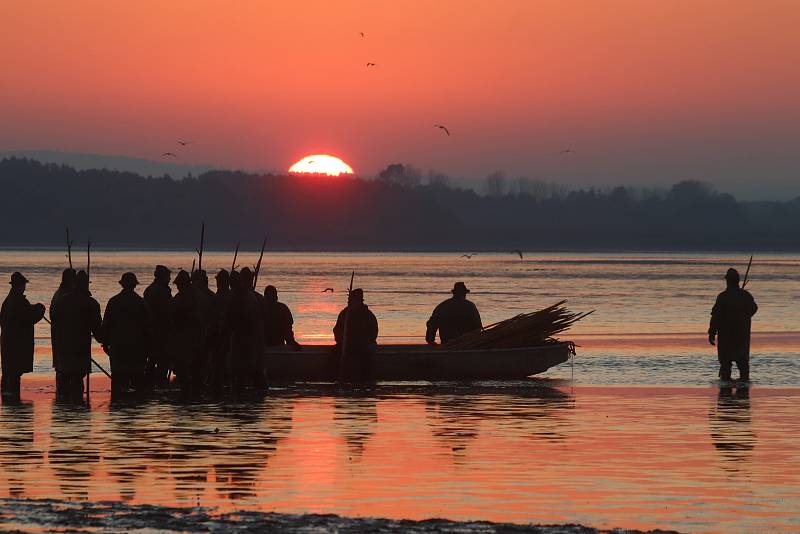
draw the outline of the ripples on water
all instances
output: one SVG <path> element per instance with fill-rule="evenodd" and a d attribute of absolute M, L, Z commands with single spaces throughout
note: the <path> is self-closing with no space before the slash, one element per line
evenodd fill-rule
<path fill-rule="evenodd" d="M 576 388 L 545 380 L 515 384 L 438 385 L 384 385 L 345 391 L 323 385 L 273 390 L 266 395 L 222 403 L 179 404 L 167 397 L 140 402 L 111 402 L 105 389 L 95 394 L 92 409 L 54 404 L 50 395 L 33 394 L 34 402 L 2 406 L 0 413 L 0 497 L 116 501 L 187 507 L 208 505 L 223 512 L 237 509 L 421 519 L 432 517 L 537 523 L 581 523 L 599 527 L 670 528 L 686 531 L 742 531 L 800 528 L 796 511 L 800 506 L 800 459 L 796 437 L 800 428 L 796 413 L 800 391 L 771 389 L 645 388 Z"/>

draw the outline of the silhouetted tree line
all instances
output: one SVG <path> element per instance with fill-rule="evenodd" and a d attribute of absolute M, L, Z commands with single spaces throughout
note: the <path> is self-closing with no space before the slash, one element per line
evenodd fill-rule
<path fill-rule="evenodd" d="M 190 249 L 197 245 L 199 221 L 206 221 L 208 246 L 230 249 L 238 240 L 256 246 L 266 231 L 272 249 L 351 250 L 471 250 L 638 249 L 800 250 L 800 199 L 784 202 L 741 202 L 698 181 L 682 181 L 666 191 L 647 191 L 630 188 L 568 190 L 560 186 L 527 179 L 508 180 L 500 171 L 487 178 L 485 195 L 469 189 L 453 188 L 449 177 L 431 170 L 428 174 L 402 164 L 392 164 L 372 180 L 306 175 L 299 176 L 257 175 L 228 171 L 214 171 L 180 180 L 104 170 L 79 171 L 66 166 L 15 158 L 0 160 L 0 246 L 62 246 L 64 226 L 69 223 L 74 235 L 88 235 L 100 247 L 176 247 Z"/>

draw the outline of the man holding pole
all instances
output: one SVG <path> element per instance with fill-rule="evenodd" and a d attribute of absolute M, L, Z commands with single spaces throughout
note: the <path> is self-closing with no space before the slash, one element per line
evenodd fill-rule
<path fill-rule="evenodd" d="M 749 361 L 751 326 L 751 318 L 756 313 L 758 308 L 751 294 L 744 289 L 745 282 L 740 289 L 739 284 L 740 278 L 737 270 L 732 268 L 727 271 L 725 278 L 727 285 L 726 290 L 719 294 L 711 312 L 711 318 L 708 334 L 709 343 L 717 346 L 718 358 L 720 364 L 719 379 L 726 381 L 731 380 L 732 364 L 736 362 L 740 375 L 740 380 L 749 382 Z"/>
<path fill-rule="evenodd" d="M 371 373 L 370 364 L 372 355 L 376 349 L 379 330 L 377 318 L 364 302 L 364 291 L 358 288 L 351 290 L 348 296 L 348 306 L 339 313 L 333 332 L 341 360 L 340 373 L 343 379 L 361 381 L 369 379 Z"/>
<path fill-rule="evenodd" d="M 59 360 L 61 379 L 57 386 L 57 395 L 59 399 L 71 401 L 81 401 L 83 394 L 83 379 L 91 370 L 91 340 L 93 336 L 100 341 L 99 335 L 101 324 L 100 304 L 91 296 L 89 289 L 89 279 L 86 271 L 79 271 L 75 277 L 74 290 L 61 297 L 57 307 L 51 310 L 51 320 L 59 325 L 60 339 Z"/>

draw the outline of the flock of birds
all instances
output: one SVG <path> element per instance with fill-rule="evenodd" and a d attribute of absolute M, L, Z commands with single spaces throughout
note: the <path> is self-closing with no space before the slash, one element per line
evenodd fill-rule
<path fill-rule="evenodd" d="M 524 259 L 524 255 L 522 251 L 518 249 L 513 249 L 508 253 L 519 256 L 520 260 Z M 473 253 L 471 254 L 463 254 L 462 253 L 461 258 L 472 259 L 475 255 L 476 257 L 477 253 Z"/>
<path fill-rule="evenodd" d="M 176 158 L 178 157 L 176 153 L 174 152 L 169 151 L 167 152 L 162 153 L 162 157 L 169 157 Z M 187 147 L 192 142 L 188 141 L 178 140 L 175 142 L 182 147 Z"/>
<path fill-rule="evenodd" d="M 443 125 L 439 124 L 435 124 L 433 128 L 438 128 L 442 131 L 448 136 L 450 136 L 450 132 L 448 128 Z M 366 63 L 366 67 L 369 68 L 375 67 L 378 65 L 374 62 L 370 62 L 372 61 Z M 362 39 L 366 38 L 365 37 L 365 32 L 358 32 Z"/>
<path fill-rule="evenodd" d="M 433 127 L 441 130 L 448 138 L 451 134 L 450 131 L 445 125 L 439 124 L 434 124 Z M 162 154 L 162 157 L 166 157 L 177 158 L 178 156 L 175 152 L 167 151 Z M 557 154 L 562 155 L 567 155 L 574 154 L 573 149 L 564 149 Z M 369 68 L 377 67 L 377 63 L 370 61 L 366 62 L 366 67 Z M 183 147 L 189 146 L 190 142 L 178 140 L 177 143 Z M 365 38 L 365 32 L 361 31 L 359 34 L 362 40 Z"/>

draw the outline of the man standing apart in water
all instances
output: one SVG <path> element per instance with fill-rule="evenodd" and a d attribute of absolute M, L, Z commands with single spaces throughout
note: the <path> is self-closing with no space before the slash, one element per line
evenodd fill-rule
<path fill-rule="evenodd" d="M 711 312 L 711 319 L 708 332 L 710 345 L 717 345 L 718 358 L 720 363 L 719 378 L 726 381 L 731 379 L 732 365 L 735 361 L 740 374 L 740 380 L 749 382 L 749 362 L 751 323 L 752 316 L 756 313 L 758 308 L 751 294 L 739 286 L 739 273 L 733 268 L 727 270 L 725 277 L 727 285 L 726 290 L 719 294 Z"/>
<path fill-rule="evenodd" d="M 436 333 L 438 329 L 441 342 L 445 343 L 462 335 L 481 328 L 482 324 L 480 315 L 476 306 L 465 297 L 470 291 L 463 282 L 456 282 L 451 292 L 453 297 L 442 302 L 435 308 L 427 324 L 426 341 L 430 344 L 435 344 Z"/>

